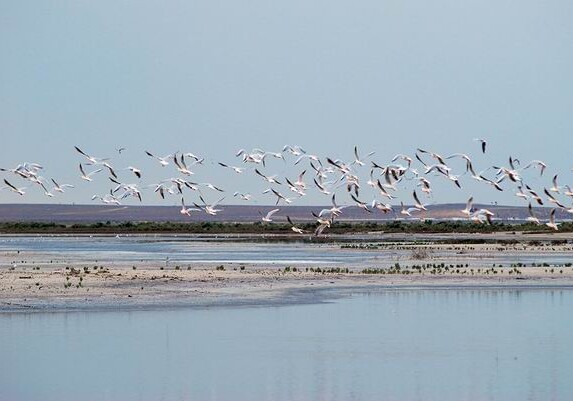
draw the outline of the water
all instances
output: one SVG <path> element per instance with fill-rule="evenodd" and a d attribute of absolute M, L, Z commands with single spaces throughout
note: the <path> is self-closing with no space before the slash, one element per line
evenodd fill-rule
<path fill-rule="evenodd" d="M 573 318 L 573 290 L 447 290 L 394 290 L 352 294 L 321 303 L 258 307 L 189 308 L 170 310 L 50 313 L 0 313 L 0 400 L 25 400 L 277 400 L 573 400 Z"/>
<path fill-rule="evenodd" d="M 13 259 L 6 260 L 9 265 L 25 260 L 29 263 L 51 261 L 55 264 L 78 263 L 115 263 L 162 262 L 168 258 L 173 262 L 182 264 L 202 263 L 213 264 L 237 263 L 267 265 L 320 265 L 375 266 L 382 262 L 386 267 L 411 257 L 411 250 L 384 249 L 373 250 L 361 249 L 341 249 L 339 244 L 284 242 L 263 243 L 259 242 L 236 242 L 224 239 L 206 240 L 201 238 L 166 235 L 153 236 L 92 237 L 86 236 L 0 236 L 0 254 L 9 252 L 20 251 L 20 256 L 13 255 Z M 438 263 L 453 258 L 481 267 L 494 263 L 506 266 L 515 263 L 560 265 L 573 262 L 573 252 L 525 252 L 521 254 L 502 252 L 481 252 L 458 255 L 450 250 L 442 250 L 433 253 L 433 262 Z"/>
<path fill-rule="evenodd" d="M 194 239 L 189 237 L 159 236 L 155 238 L 137 236 L 131 237 L 39 237 L 20 236 L 0 238 L 0 252 L 15 251 L 32 252 L 41 260 L 61 259 L 65 255 L 63 262 L 120 262 L 163 261 L 168 257 L 172 262 L 187 263 L 218 263 L 285 264 L 334 264 L 345 263 L 358 264 L 365 259 L 371 259 L 376 256 L 350 250 L 341 250 L 339 245 L 330 245 L 295 243 L 248 243 L 225 241 L 207 241 Z"/>

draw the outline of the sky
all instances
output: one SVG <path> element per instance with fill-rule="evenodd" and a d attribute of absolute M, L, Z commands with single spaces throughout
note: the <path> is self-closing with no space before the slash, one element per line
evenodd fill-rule
<path fill-rule="evenodd" d="M 8 172 L 0 175 L 16 185 L 29 187 L 23 197 L 2 189 L 0 203 L 93 203 L 92 194 L 104 194 L 111 188 L 105 174 L 97 175 L 92 184 L 80 180 L 78 164 L 84 160 L 72 147 L 78 146 L 91 155 L 111 158 L 110 163 L 121 172 L 122 181 L 139 182 L 123 168 L 133 164 L 143 170 L 142 187 L 178 175 L 172 166 L 162 168 L 143 151 L 164 155 L 177 151 L 191 152 L 205 157 L 204 165 L 196 168 L 195 182 L 211 182 L 225 189 L 225 203 L 241 203 L 232 197 L 233 191 L 252 192 L 257 204 L 273 204 L 274 199 L 260 193 L 267 185 L 251 172 L 238 176 L 215 163 L 242 164 L 234 155 L 239 148 L 280 151 L 285 144 L 296 144 L 319 156 L 352 161 L 355 144 L 363 155 L 375 150 L 372 160 L 386 165 L 397 152 L 413 155 L 418 146 L 441 154 L 468 153 L 479 171 L 491 165 L 506 165 L 510 155 L 525 163 L 538 158 L 550 165 L 542 178 L 533 169 L 523 172 L 524 180 L 539 190 L 551 184 L 550 176 L 559 172 L 560 184 L 573 183 L 571 152 L 573 145 L 573 3 L 569 1 L 450 0 L 278 1 L 14 1 L 0 0 L 0 167 L 11 168 L 22 162 L 37 162 L 44 166 L 43 176 L 77 186 L 49 200 L 41 191 Z M 483 203 L 523 204 L 509 187 L 502 194 L 463 175 L 461 191 L 442 177 L 429 176 L 435 192 L 429 203 L 464 202 L 470 196 Z M 295 178 L 305 166 L 293 167 L 291 157 L 288 164 L 271 159 L 263 171 Z M 314 190 L 295 204 L 327 204 L 328 198 Z M 143 204 L 180 204 L 179 196 L 163 200 L 147 191 Z M 414 181 L 406 183 L 397 200 L 410 201 Z M 482 155 L 475 137 L 488 139 L 488 153 Z M 454 173 L 463 174 L 463 162 L 453 161 Z M 370 201 L 375 193 L 364 189 L 360 197 Z M 205 190 L 205 197 L 212 202 L 220 196 Z M 359 173 L 366 180 L 370 169 L 364 167 Z M 196 200 L 195 194 L 187 194 L 189 202 Z M 128 148 L 120 156 L 115 149 Z"/>

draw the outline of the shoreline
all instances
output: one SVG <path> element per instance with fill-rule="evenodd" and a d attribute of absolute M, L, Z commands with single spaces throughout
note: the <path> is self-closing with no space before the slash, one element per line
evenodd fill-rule
<path fill-rule="evenodd" d="M 548 273 L 539 268 L 527 268 L 521 276 L 511 277 L 507 274 L 496 276 L 482 274 L 478 276 L 455 274 L 440 275 L 390 274 L 285 272 L 275 269 L 254 269 L 246 271 L 218 271 L 211 268 L 194 269 L 181 271 L 150 269 L 129 271 L 124 269 L 83 275 L 76 275 L 69 279 L 69 274 L 62 270 L 22 272 L 13 271 L 0 273 L 0 314 L 20 312 L 110 311 L 126 310 L 171 309 L 183 307 L 201 308 L 220 307 L 277 306 L 325 302 L 357 293 L 376 291 L 457 291 L 488 290 L 495 291 L 518 290 L 541 290 L 552 289 L 573 290 L 573 268 L 563 273 Z"/>
<path fill-rule="evenodd" d="M 224 260 L 235 256 L 225 240 L 196 244 L 170 256 L 187 257 L 188 261 L 149 260 L 154 255 L 145 248 L 128 248 L 129 257 L 117 258 L 117 248 L 107 252 L 106 246 L 65 251 L 60 249 L 57 242 L 52 246 L 40 248 L 33 242 L 21 250 L 14 249 L 9 240 L 0 253 L 0 313 L 30 311 L 117 310 L 133 310 L 155 308 L 282 305 L 323 302 L 331 298 L 354 292 L 393 290 L 518 290 L 552 288 L 573 290 L 573 241 L 570 235 L 557 243 L 553 235 L 544 235 L 541 242 L 531 240 L 529 235 L 497 234 L 467 235 L 478 242 L 455 242 L 466 235 L 415 235 L 404 241 L 392 235 L 379 243 L 364 241 L 352 246 L 340 240 L 330 244 L 315 243 L 289 247 L 293 258 L 281 259 L 273 254 L 275 244 L 264 245 L 264 260 L 243 262 Z M 226 250 L 226 254 L 213 253 L 200 258 L 217 258 L 212 261 L 192 261 L 194 252 L 205 253 L 205 249 Z M 296 260 L 305 250 L 328 255 L 328 259 Z M 157 241 L 168 240 L 173 236 L 158 236 Z M 248 241 L 237 249 L 249 249 Z M 520 242 L 504 242 L 509 237 Z M 115 244 L 115 238 L 110 238 L 108 244 Z M 170 247 L 160 250 L 164 255 Z M 483 239 L 498 241 L 484 243 Z M 57 236 L 38 235 L 44 238 Z"/>

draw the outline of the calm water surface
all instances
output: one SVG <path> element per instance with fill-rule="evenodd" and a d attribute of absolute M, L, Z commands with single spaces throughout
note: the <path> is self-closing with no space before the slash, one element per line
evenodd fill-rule
<path fill-rule="evenodd" d="M 48 313 L 0 313 L 0 400 L 310 400 L 573 400 L 573 290 L 475 290 L 395 290 L 353 294 L 324 303 L 263 307 L 230 307 L 135 311 Z"/>
<path fill-rule="evenodd" d="M 36 237 L 30 236 L 0 237 L 0 252 L 20 251 L 22 256 L 32 252 L 38 258 L 66 262 L 82 261 L 119 262 L 163 261 L 168 257 L 172 262 L 187 263 L 205 263 L 316 264 L 359 263 L 365 259 L 373 259 L 377 256 L 351 250 L 340 250 L 340 245 L 328 245 L 301 243 L 287 243 L 235 242 L 223 240 L 213 241 L 198 240 L 191 237 L 166 236 L 152 237 L 129 236 L 117 237 Z"/>
<path fill-rule="evenodd" d="M 303 264 L 308 265 L 341 264 L 357 266 L 374 265 L 381 262 L 387 265 L 411 256 L 411 250 L 382 249 L 375 250 L 355 249 L 341 249 L 339 244 L 276 242 L 269 243 L 255 242 L 236 242 L 223 239 L 208 240 L 192 237 L 179 237 L 171 235 L 152 236 L 91 237 L 57 236 L 0 236 L 0 252 L 13 254 L 16 250 L 21 252 L 12 262 L 21 262 L 24 258 L 29 263 L 51 261 L 62 264 L 77 262 L 125 263 L 150 262 L 161 262 L 167 260 L 178 263 L 235 263 L 292 265 Z M 501 252 L 483 254 L 473 263 L 489 265 L 494 262 L 506 265 L 514 263 L 546 263 L 558 265 L 573 262 L 573 253 L 568 252 L 509 254 Z M 442 256 L 452 257 L 452 251 L 432 253 L 437 263 Z"/>

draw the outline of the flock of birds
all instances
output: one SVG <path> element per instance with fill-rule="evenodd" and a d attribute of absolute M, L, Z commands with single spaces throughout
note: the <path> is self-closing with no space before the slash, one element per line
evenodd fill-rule
<path fill-rule="evenodd" d="M 408 218 L 415 218 L 418 213 L 428 209 L 421 197 L 432 198 L 434 180 L 446 180 L 455 188 L 462 189 L 461 178 L 467 176 L 498 191 L 511 190 L 519 198 L 528 203 L 529 216 L 527 221 L 557 230 L 558 224 L 555 219 L 555 210 L 563 210 L 573 215 L 573 207 L 567 207 L 558 196 L 573 197 L 573 190 L 568 185 L 558 186 L 558 175 L 553 176 L 552 185 L 536 191 L 524 181 L 524 172 L 529 169 L 537 169 L 541 178 L 547 166 L 542 160 L 534 160 L 523 164 L 517 159 L 510 157 L 506 166 L 491 166 L 477 173 L 473 161 L 467 154 L 459 153 L 444 156 L 418 147 L 413 156 L 398 154 L 385 164 L 373 160 L 374 151 L 362 156 L 355 145 L 352 160 L 325 158 L 306 152 L 301 146 L 287 145 L 279 152 L 240 149 L 235 155 L 238 166 L 221 161 L 211 163 L 234 174 L 251 174 L 259 177 L 266 187 L 261 193 L 273 200 L 276 206 L 290 204 L 307 195 L 308 191 L 315 190 L 330 198 L 331 207 L 312 213 L 318 224 L 314 234 L 319 235 L 343 214 L 343 209 L 354 206 L 369 212 L 395 213 Z M 174 176 L 149 185 L 142 184 L 144 174 L 141 169 L 130 165 L 120 170 L 111 164 L 111 159 L 96 157 L 75 146 L 78 158 L 78 171 L 80 179 L 89 182 L 105 174 L 111 186 L 107 193 L 93 196 L 91 200 L 110 205 L 121 205 L 124 200 L 133 198 L 142 203 L 144 191 L 150 191 L 162 198 L 176 196 L 181 198 L 181 214 L 187 216 L 197 213 L 216 215 L 221 212 L 220 205 L 225 195 L 214 202 L 207 202 L 204 198 L 212 197 L 211 193 L 226 193 L 222 187 L 206 182 L 195 182 L 192 177 L 205 163 L 205 158 L 191 153 L 176 152 L 162 157 L 145 150 L 146 155 Z M 44 168 L 41 164 L 26 162 L 11 168 L 0 168 L 3 172 L 11 174 L 41 189 L 47 197 L 62 194 L 75 186 L 42 177 Z M 461 214 L 477 224 L 491 224 L 494 213 L 486 208 L 474 208 L 471 196 Z M 297 169 L 296 179 L 267 173 L 270 159 L 279 159 L 290 168 Z M 399 211 L 390 204 L 404 188 L 409 182 L 413 205 L 408 207 L 401 202 Z M 549 221 L 542 223 L 533 211 L 532 202 L 538 205 L 552 204 Z M 13 178 L 3 178 L 5 186 L 1 188 L 24 197 L 26 188 L 15 185 Z M 265 212 L 259 211 L 262 222 L 271 223 L 280 207 Z M 252 194 L 235 191 L 233 197 L 242 201 L 250 201 L 254 198 Z M 487 142 L 483 139 L 475 139 L 482 154 L 486 153 Z M 371 202 L 364 199 L 365 187 L 377 194 Z M 184 197 L 193 192 L 198 200 L 188 207 Z M 336 197 L 342 192 L 347 195 L 347 203 L 338 205 Z M 301 234 L 306 233 L 286 216 L 292 230 Z M 454 174 L 454 166 L 461 162 L 463 169 Z M 359 173 L 369 171 L 368 180 L 361 179 Z M 127 148 L 118 148 L 117 153 L 121 156 Z"/>

